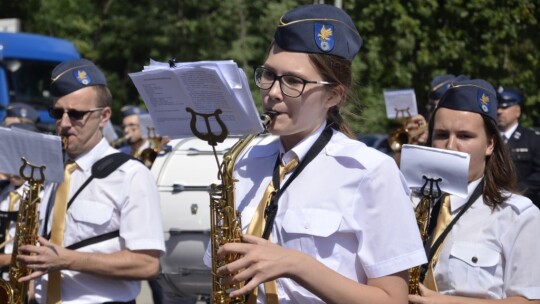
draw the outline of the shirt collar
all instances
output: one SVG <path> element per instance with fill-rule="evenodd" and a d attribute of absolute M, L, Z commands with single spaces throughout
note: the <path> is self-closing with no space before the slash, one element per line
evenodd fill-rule
<path fill-rule="evenodd" d="M 285 150 L 282 143 L 280 141 L 280 153 L 283 165 L 285 165 L 293 159 L 297 157 L 299 162 L 304 158 L 311 147 L 315 142 L 320 135 L 324 130 L 326 126 L 326 120 L 316 131 L 312 133 L 301 141 L 295 146 L 291 149 L 285 153 L 284 152 Z"/>
<path fill-rule="evenodd" d="M 518 127 L 519 123 L 516 122 L 514 125 L 505 132 L 501 132 L 501 135 L 503 135 L 508 139 L 510 139 L 512 135 Z"/>
<path fill-rule="evenodd" d="M 451 207 L 451 211 L 453 212 L 458 209 L 465 205 L 471 196 L 475 189 L 478 184 L 483 180 L 483 175 L 482 177 L 476 180 L 469 183 L 467 189 L 467 196 L 464 198 L 455 195 L 451 195 L 451 204 L 450 202 Z"/>
<path fill-rule="evenodd" d="M 74 160 L 82 171 L 86 171 L 91 169 L 92 165 L 100 159 L 107 154 L 107 151 L 110 147 L 108 143 L 105 138 L 102 138 L 99 143 L 86 153 L 78 157 Z"/>

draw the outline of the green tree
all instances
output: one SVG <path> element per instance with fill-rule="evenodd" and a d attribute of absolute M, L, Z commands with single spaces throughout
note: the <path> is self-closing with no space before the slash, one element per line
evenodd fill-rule
<path fill-rule="evenodd" d="M 423 112 L 430 81 L 435 76 L 448 73 L 467 75 L 472 78 L 483 78 L 496 85 L 510 86 L 523 90 L 526 96 L 523 121 L 526 126 L 540 125 L 540 60 L 538 26 L 540 7 L 534 0 L 412 0 L 408 1 L 390 0 L 343 0 L 343 8 L 355 21 L 365 43 L 353 64 L 354 78 L 357 84 L 355 90 L 360 99 L 360 105 L 351 104 L 346 108 L 352 115 L 355 131 L 365 133 L 386 133 L 392 126 L 385 113 L 383 89 L 413 88 L 416 94 L 419 110 Z M 73 41 L 83 56 L 95 61 L 106 72 L 115 100 L 115 121 L 119 122 L 118 109 L 125 104 L 138 104 L 142 102 L 127 73 L 141 70 L 151 58 L 162 62 L 174 57 L 178 61 L 188 61 L 234 59 L 252 79 L 252 67 L 263 63 L 279 17 L 286 11 L 301 4 L 315 3 L 313 0 L 284 0 L 278 1 L 250 0 L 143 0 L 135 2 L 124 0 L 97 0 L 89 1 L 59 0 L 53 1 L 32 0 L 28 1 L 5 1 L 0 3 L 0 17 L 20 17 L 25 31 L 57 36 Z M 260 107 L 260 96 L 252 85 L 254 98 Z M 357 117 L 363 111 L 363 118 Z"/>

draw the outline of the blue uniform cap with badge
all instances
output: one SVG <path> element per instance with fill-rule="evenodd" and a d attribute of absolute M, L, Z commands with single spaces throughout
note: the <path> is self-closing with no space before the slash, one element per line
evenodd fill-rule
<path fill-rule="evenodd" d="M 311 5 L 303 5 L 284 14 L 281 18 L 274 36 L 275 42 L 281 49 L 296 52 L 327 54 L 338 56 L 346 59 L 352 61 L 362 45 L 362 39 L 356 28 L 354 23 L 350 17 L 341 9 L 331 5 L 323 4 L 315 4 Z"/>
<path fill-rule="evenodd" d="M 456 81 L 452 82 L 447 90 L 443 95 L 439 101 L 438 108 L 446 108 L 454 110 L 472 112 L 480 114 L 489 117 L 495 122 L 497 121 L 497 103 L 496 92 L 493 86 L 487 81 L 480 79 L 465 79 L 467 80 Z"/>
<path fill-rule="evenodd" d="M 37 110 L 35 110 L 32 106 L 22 103 L 11 103 L 6 109 L 6 117 L 15 117 L 20 118 L 27 119 L 35 123 L 38 122 L 39 118 L 39 114 Z"/>
<path fill-rule="evenodd" d="M 127 117 L 127 116 L 143 114 L 147 113 L 146 111 L 139 107 L 131 105 L 127 105 L 123 107 L 122 106 L 121 111 L 122 117 Z"/>
<path fill-rule="evenodd" d="M 506 108 L 515 105 L 520 105 L 523 103 L 524 97 L 523 93 L 521 91 L 511 88 L 499 86 L 497 90 L 497 96 L 499 107 L 504 108 Z"/>
<path fill-rule="evenodd" d="M 452 74 L 446 74 L 448 75 L 443 75 L 437 76 L 433 78 L 430 84 L 431 86 L 431 90 L 428 94 L 428 98 L 432 100 L 436 100 L 440 99 L 440 98 L 448 88 L 453 80 L 455 80 L 456 77 Z"/>
<path fill-rule="evenodd" d="M 107 86 L 106 78 L 100 69 L 92 62 L 86 59 L 76 59 L 69 61 L 63 62 L 56 66 L 52 73 L 51 80 L 51 95 L 57 97 L 61 97 L 69 94 L 73 92 L 86 87 L 100 85 Z"/>

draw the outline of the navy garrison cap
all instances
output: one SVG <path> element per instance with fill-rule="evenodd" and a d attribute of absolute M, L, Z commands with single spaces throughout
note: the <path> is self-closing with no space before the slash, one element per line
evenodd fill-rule
<path fill-rule="evenodd" d="M 303 5 L 286 13 L 281 17 L 280 22 L 275 32 L 275 42 L 281 49 L 289 51 L 311 53 L 329 54 L 341 57 L 346 59 L 352 61 L 362 45 L 362 39 L 350 17 L 341 9 L 331 5 L 323 4 L 315 4 L 311 5 Z"/>
<path fill-rule="evenodd" d="M 51 94 L 56 97 L 61 97 L 88 86 L 107 85 L 106 79 L 104 75 L 94 63 L 86 59 L 76 59 L 69 61 L 63 62 L 56 66 L 51 75 Z"/>
<path fill-rule="evenodd" d="M 467 80 L 454 81 L 443 95 L 439 101 L 438 108 L 445 108 L 462 111 L 472 112 L 481 114 L 490 118 L 496 122 L 497 118 L 497 101 L 496 92 L 493 86 L 487 81 L 480 79 L 465 79 Z"/>
<path fill-rule="evenodd" d="M 448 88 L 450 84 L 456 77 L 451 74 L 447 74 L 449 75 L 443 75 L 437 76 L 433 78 L 430 84 L 431 85 L 431 89 L 429 93 L 428 94 L 428 98 L 432 100 L 436 100 L 440 99 L 440 98 Z"/>
<path fill-rule="evenodd" d="M 126 117 L 132 115 L 137 115 L 146 113 L 146 111 L 139 107 L 131 105 L 126 105 L 121 108 L 122 117 Z"/>
<path fill-rule="evenodd" d="M 516 89 L 499 86 L 497 90 L 497 100 L 498 98 L 499 107 L 503 107 L 504 108 L 515 105 L 520 105 L 522 104 L 524 100 L 524 96 L 522 92 Z"/>
<path fill-rule="evenodd" d="M 6 112 L 6 117 L 10 117 L 25 118 L 35 123 L 39 120 L 39 114 L 37 110 L 36 110 L 31 106 L 27 104 L 21 103 L 12 103 L 7 107 Z"/>

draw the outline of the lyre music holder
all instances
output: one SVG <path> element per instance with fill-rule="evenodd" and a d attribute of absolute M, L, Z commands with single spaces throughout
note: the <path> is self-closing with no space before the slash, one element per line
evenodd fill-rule
<path fill-rule="evenodd" d="M 222 109 L 217 109 L 211 114 L 197 113 L 191 107 L 186 107 L 187 112 L 191 113 L 190 127 L 194 135 L 200 139 L 208 142 L 208 144 L 212 146 L 213 152 L 218 168 L 218 179 L 221 179 L 222 169 L 217 155 L 216 148 L 217 143 L 221 143 L 227 138 L 228 134 L 228 130 L 225 124 L 220 117 L 222 113 Z M 200 132 L 197 128 L 196 119 L 197 121 L 197 116 L 203 117 L 207 131 L 206 133 Z M 221 129 L 221 133 L 217 134 L 213 133 L 210 123 L 210 117 L 215 117 L 216 121 Z"/>
<path fill-rule="evenodd" d="M 430 200 L 434 200 L 440 197 L 442 194 L 439 184 L 442 180 L 442 178 L 429 178 L 424 175 L 422 177 L 425 181 L 423 185 L 420 189 L 420 193 L 425 197 L 429 198 Z M 426 186 L 429 184 L 429 187 Z"/>
<path fill-rule="evenodd" d="M 41 165 L 41 166 L 31 164 L 25 157 L 20 158 L 22 159 L 23 163 L 20 168 L 20 177 L 29 182 L 30 183 L 43 183 L 45 179 L 44 171 L 46 167 L 45 165 Z M 35 177 L 35 170 L 39 168 L 39 173 L 40 177 L 39 179 Z M 30 174 L 28 175 L 25 174 L 25 169 L 28 165 L 30 168 Z"/>
<path fill-rule="evenodd" d="M 410 112 L 409 107 L 402 109 L 394 108 L 395 112 L 395 118 L 396 120 L 403 119 L 407 119 L 412 116 L 411 115 Z"/>
<path fill-rule="evenodd" d="M 207 141 L 211 146 L 215 146 L 219 143 L 221 143 L 226 139 L 228 135 L 228 131 L 225 123 L 221 120 L 220 115 L 223 111 L 220 109 L 216 109 L 214 113 L 210 114 L 198 113 L 191 108 L 187 106 L 186 111 L 191 113 L 190 127 L 194 135 L 200 139 Z M 196 125 L 197 115 L 203 118 L 207 129 L 207 133 L 203 133 L 197 129 L 197 123 Z M 209 117 L 215 117 L 216 121 L 221 129 L 221 133 L 214 134 L 211 128 Z"/>

